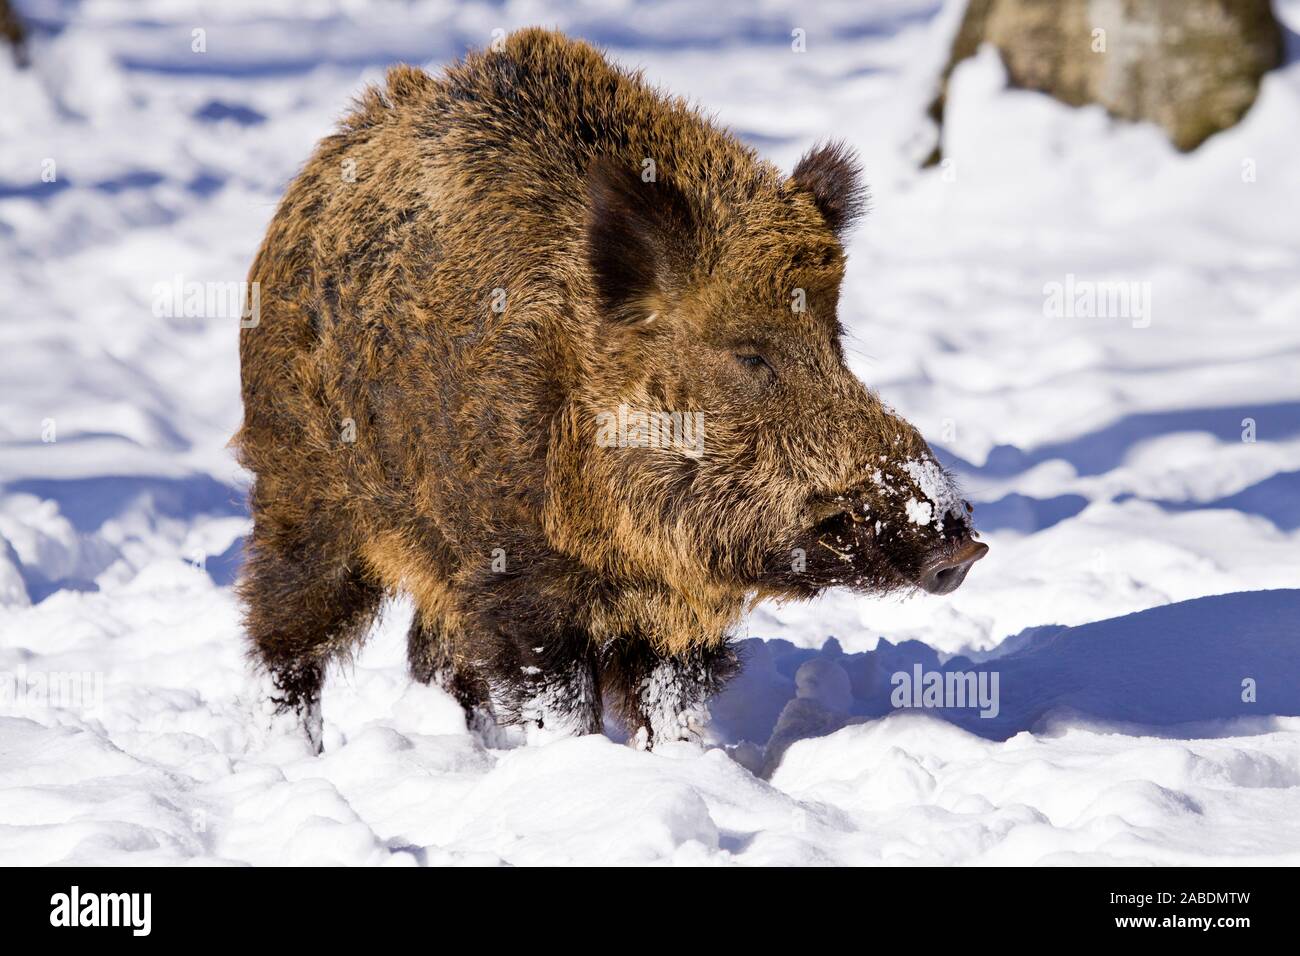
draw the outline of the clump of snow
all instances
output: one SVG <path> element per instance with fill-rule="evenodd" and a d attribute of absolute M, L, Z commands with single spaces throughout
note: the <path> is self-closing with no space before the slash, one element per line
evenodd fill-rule
<path fill-rule="evenodd" d="M 905 505 L 906 516 L 909 522 L 922 526 L 930 525 L 933 515 L 933 507 L 929 501 L 919 502 L 914 498 L 909 498 Z"/>
<path fill-rule="evenodd" d="M 937 462 L 929 458 L 904 460 L 899 466 L 910 478 L 915 486 L 925 498 L 923 503 L 910 498 L 906 506 L 909 521 L 922 526 L 929 525 L 933 519 L 936 523 L 936 531 L 943 533 L 945 519 L 949 516 L 961 517 L 962 513 L 962 503 L 954 483 Z"/>

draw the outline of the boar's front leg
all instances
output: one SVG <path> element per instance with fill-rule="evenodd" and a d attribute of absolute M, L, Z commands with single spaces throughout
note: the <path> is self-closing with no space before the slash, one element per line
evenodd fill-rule
<path fill-rule="evenodd" d="M 707 702 L 740 667 L 734 647 L 724 639 L 695 645 L 677 653 L 658 651 L 648 640 L 635 636 L 612 642 L 602 661 L 602 680 L 606 695 L 631 735 L 631 743 L 640 749 L 648 749 L 665 742 L 678 740 L 699 741 L 709 718 Z"/>
<path fill-rule="evenodd" d="M 589 636 L 576 628 L 502 639 L 500 649 L 493 659 L 489 681 L 493 711 L 507 723 L 521 724 L 531 731 L 541 731 L 546 737 L 601 733 L 603 726 L 596 656 Z"/>
<path fill-rule="evenodd" d="M 455 636 L 440 624 L 427 622 L 417 613 L 408 632 L 408 664 L 411 677 L 418 682 L 438 686 L 453 696 L 465 712 L 467 726 L 471 729 L 484 728 L 494 722 L 486 684 L 480 676 L 455 657 Z"/>
<path fill-rule="evenodd" d="M 456 658 L 456 642 L 460 636 L 442 623 L 428 623 L 417 613 L 407 634 L 407 660 L 412 679 L 441 688 L 455 698 L 465 715 L 465 729 L 482 736 L 490 748 L 497 740 L 497 716 L 494 712 L 484 676 L 462 659 Z"/>

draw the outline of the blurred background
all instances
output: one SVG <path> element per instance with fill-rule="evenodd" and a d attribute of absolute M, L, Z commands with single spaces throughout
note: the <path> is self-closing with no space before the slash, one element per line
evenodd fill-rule
<path fill-rule="evenodd" d="M 1028 728 L 1046 708 L 1092 700 L 1099 716 L 1157 723 L 1235 714 L 1238 675 L 1266 673 L 1292 690 L 1264 698 L 1267 713 L 1297 713 L 1296 591 L 1262 602 L 1243 592 L 1300 585 L 1300 0 L 850 0 L 819 3 L 260 0 L 0 0 L 0 673 L 85 670 L 106 678 L 98 710 L 52 709 L 3 729 L 0 810 L 33 826 L 0 860 L 221 858 L 366 862 L 411 849 L 427 863 L 448 843 L 522 860 L 584 859 L 581 840 L 551 847 L 558 772 L 499 769 L 464 732 L 450 699 L 405 680 L 401 643 L 410 608 L 398 601 L 359 660 L 326 691 L 327 756 L 306 768 L 259 752 L 232 584 L 248 524 L 241 475 L 225 445 L 239 424 L 238 290 L 284 187 L 362 88 L 398 60 L 433 70 L 521 25 L 550 25 L 591 41 L 674 94 L 686 95 L 787 171 L 814 141 L 838 136 L 860 151 L 872 190 L 872 211 L 852 236 L 841 313 L 854 371 L 917 426 L 964 485 L 991 553 L 950 598 L 883 601 L 833 592 L 813 604 L 757 607 L 740 637 L 752 638 L 748 685 L 718 705 L 723 726 L 762 743 L 812 653 L 864 652 L 809 698 L 835 711 L 823 732 L 881 705 L 882 672 L 962 652 L 975 660 L 1037 648 L 1045 627 L 1122 619 L 1090 632 L 1106 653 L 1041 654 L 1017 674 L 1040 696 L 1008 701 L 1000 735 Z M 790 799 L 707 761 L 679 773 L 722 774 L 710 783 L 642 787 L 618 754 L 601 756 L 585 783 L 616 815 L 574 822 L 597 860 L 711 852 L 794 862 L 890 858 L 1032 861 L 1051 851 L 1181 861 L 1218 847 L 1265 855 L 1298 846 L 1294 727 L 1214 752 L 1088 735 L 997 752 L 1017 784 L 1000 783 L 982 744 L 897 723 L 847 750 L 804 749 L 780 785 L 841 807 L 824 829 L 815 804 L 792 831 Z M 783 844 L 718 840 L 725 827 L 779 829 Z M 474 812 L 515 813 L 512 833 L 541 834 L 516 845 Z M 1121 686 L 1125 674 L 1171 674 L 1168 693 Z M 213 836 L 191 826 L 196 805 L 226 820 Z M 59 804 L 34 799 L 27 785 L 65 784 Z M 1122 844 L 1120 818 L 1143 821 L 1145 836 Z M 482 772 L 480 800 L 453 805 Z M 1234 595 L 1226 604 L 1184 605 L 1207 595 Z M 928 805 L 953 792 L 953 817 Z"/>

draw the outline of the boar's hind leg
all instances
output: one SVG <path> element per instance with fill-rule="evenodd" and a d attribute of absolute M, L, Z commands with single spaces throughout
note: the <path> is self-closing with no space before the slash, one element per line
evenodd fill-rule
<path fill-rule="evenodd" d="M 735 649 L 726 641 L 692 647 L 680 653 L 659 652 L 645 639 L 635 637 L 613 642 L 603 660 L 602 681 L 608 698 L 631 735 L 631 742 L 639 748 L 651 748 L 667 740 L 699 740 L 708 721 L 707 701 L 740 667 Z"/>
<path fill-rule="evenodd" d="M 365 634 L 382 600 L 382 589 L 363 575 L 360 562 L 340 555 L 334 542 L 322 527 L 303 534 L 287 533 L 282 526 L 273 536 L 256 523 L 239 587 L 246 609 L 245 624 L 254 658 L 266 669 L 276 690 L 271 699 L 279 713 L 296 713 L 316 751 L 320 752 L 320 691 L 326 663 L 333 657 L 351 649 Z"/>

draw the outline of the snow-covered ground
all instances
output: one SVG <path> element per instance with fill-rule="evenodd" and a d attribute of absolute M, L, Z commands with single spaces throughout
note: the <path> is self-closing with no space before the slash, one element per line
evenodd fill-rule
<path fill-rule="evenodd" d="M 985 863 L 1300 862 L 1300 630 L 1300 62 L 1269 76 L 1246 121 L 1183 157 L 1156 131 L 1004 88 L 997 59 L 981 55 L 955 75 L 940 170 L 916 170 L 930 144 L 922 117 L 959 11 L 928 0 L 791 4 L 512 3 L 25 1 L 36 31 L 30 72 L 0 62 L 0 862 L 504 863 Z M 355 663 L 332 673 L 325 697 L 326 751 L 320 758 L 263 713 L 260 687 L 247 673 L 231 585 L 247 520 L 227 441 L 239 422 L 236 315 L 173 315 L 158 306 L 160 284 L 239 282 L 286 183 L 358 89 L 396 59 L 436 66 L 503 29 L 550 24 L 600 43 L 673 91 L 694 97 L 787 169 L 814 139 L 840 135 L 862 150 L 873 189 L 873 212 L 854 236 L 843 309 L 856 371 L 919 426 L 962 478 L 992 552 L 951 597 L 888 602 L 835 593 L 809 605 L 760 606 L 747 623 L 747 671 L 713 707 L 721 749 L 642 753 L 600 736 L 497 750 L 467 732 L 450 697 L 407 680 L 401 653 L 410 606 L 394 604 Z M 891 675 L 913 669 L 998 675 L 997 715 L 892 707 Z M 1053 283 L 1133 282 L 1138 306 L 1111 318 L 1051 314 Z M 1278 12 L 1300 31 L 1300 0 L 1284 0 Z M 791 52 L 791 30 L 805 30 L 806 53 Z"/>

